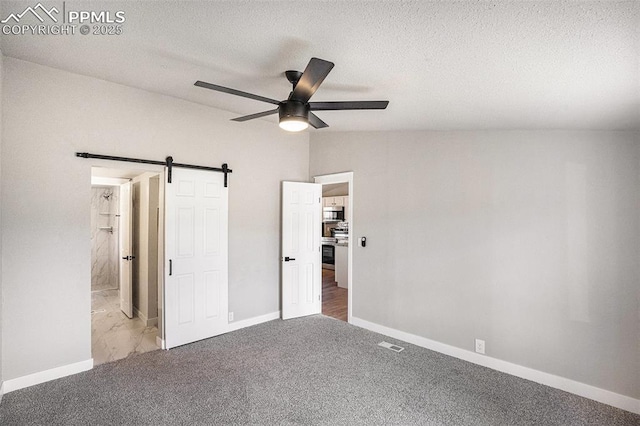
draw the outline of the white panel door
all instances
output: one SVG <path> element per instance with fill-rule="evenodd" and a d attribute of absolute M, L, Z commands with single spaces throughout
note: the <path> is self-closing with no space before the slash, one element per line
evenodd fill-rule
<path fill-rule="evenodd" d="M 165 183 L 165 298 L 165 339 L 167 349 L 228 332 L 228 189 L 223 186 L 224 175 L 221 173 L 175 168 L 172 171 L 172 183 Z"/>
<path fill-rule="evenodd" d="M 322 188 L 320 184 L 292 182 L 283 182 L 282 212 L 282 318 L 287 319 L 321 313 L 321 284 L 322 280 L 321 263 L 321 223 L 322 203 L 321 198 Z"/>
<path fill-rule="evenodd" d="M 133 218 L 132 211 L 133 196 L 131 183 L 129 182 L 120 185 L 119 218 L 119 254 L 120 252 L 119 268 L 120 306 L 123 313 L 129 318 L 133 318 L 132 285 L 132 280 L 133 272 L 132 263 L 134 258 L 132 247 L 133 240 L 132 235 L 132 222 Z"/>

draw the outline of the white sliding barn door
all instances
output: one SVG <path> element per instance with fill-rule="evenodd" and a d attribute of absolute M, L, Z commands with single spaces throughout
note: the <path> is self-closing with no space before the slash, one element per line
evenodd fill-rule
<path fill-rule="evenodd" d="M 321 263 L 321 220 L 322 208 L 321 203 L 322 185 L 318 184 L 293 182 L 283 182 L 282 209 L 282 310 L 282 318 L 287 319 L 321 313 L 321 284 L 322 280 Z"/>
<path fill-rule="evenodd" d="M 171 348 L 224 333 L 228 329 L 228 189 L 223 186 L 224 174 L 190 169 L 172 168 L 172 183 L 165 183 L 165 333 L 166 347 Z"/>

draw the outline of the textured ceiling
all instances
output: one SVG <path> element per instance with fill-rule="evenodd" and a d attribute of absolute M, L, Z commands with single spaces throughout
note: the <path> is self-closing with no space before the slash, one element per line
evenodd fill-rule
<path fill-rule="evenodd" d="M 332 127 L 318 131 L 433 129 L 640 129 L 640 1 L 563 2 L 483 1 L 292 1 L 190 1 L 156 2 L 66 1 L 66 10 L 123 10 L 127 16 L 120 36 L 25 36 L 3 35 L 0 46 L 4 55 L 204 104 L 242 115 L 272 109 L 269 104 L 193 87 L 198 79 L 278 99 L 286 99 L 291 87 L 282 74 L 287 69 L 303 70 L 312 55 L 337 64 L 312 100 L 390 100 L 386 111 L 330 111 L 317 114 Z M 37 0 L 0 3 L 1 18 L 36 4 Z M 62 1 L 42 1 L 44 6 L 62 8 Z M 276 116 L 261 119 L 276 122 Z M 108 96 L 99 92 L 87 96 Z M 252 126 L 250 121 L 237 126 Z"/>

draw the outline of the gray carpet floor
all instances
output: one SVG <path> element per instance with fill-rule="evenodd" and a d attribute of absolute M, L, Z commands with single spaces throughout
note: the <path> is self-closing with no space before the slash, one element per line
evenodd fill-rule
<path fill-rule="evenodd" d="M 6 394 L 0 405 L 0 425 L 203 425 L 228 424 L 401 425 L 640 425 L 640 416 L 567 393 L 414 346 L 324 316 L 315 316 L 287 321 L 277 320 L 171 350 L 150 352 L 96 367 L 90 371 Z M 407 349 L 399 353 L 377 346 L 383 340 L 401 345 Z"/>

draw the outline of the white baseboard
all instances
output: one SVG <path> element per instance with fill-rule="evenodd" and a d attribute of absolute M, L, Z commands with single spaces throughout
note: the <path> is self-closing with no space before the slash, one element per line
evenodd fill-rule
<path fill-rule="evenodd" d="M 256 325 L 273 320 L 280 318 L 280 311 L 276 311 L 271 313 L 234 322 L 228 324 L 228 328 L 222 334 L 239 330 L 248 327 Z M 156 343 L 161 349 L 166 349 L 165 341 L 158 336 L 156 336 Z"/>
<path fill-rule="evenodd" d="M 0 385 L 0 404 L 2 400 L 2 396 L 4 395 L 4 382 L 1 382 Z"/>
<path fill-rule="evenodd" d="M 93 359 L 89 359 L 84 361 L 79 362 L 47 370 L 8 380 L 4 381 L 3 386 L 6 393 L 35 385 L 60 378 L 75 374 L 92 369 L 93 367 Z"/>
<path fill-rule="evenodd" d="M 142 313 L 137 307 L 133 306 L 133 314 L 134 318 L 137 317 L 143 321 L 144 322 L 146 322 L 146 315 L 145 317 Z"/>
<path fill-rule="evenodd" d="M 255 325 L 274 320 L 280 318 L 280 311 L 276 311 L 271 313 L 235 322 L 229 323 L 229 327 L 228 332 L 236 331 L 237 330 Z"/>
<path fill-rule="evenodd" d="M 633 413 L 640 414 L 640 399 L 636 399 L 590 385 L 569 379 L 490 357 L 398 330 L 367 321 L 353 316 L 351 324 L 428 349 L 502 372 L 571 393 L 622 409 Z"/>
<path fill-rule="evenodd" d="M 158 318 L 157 317 L 151 318 L 147 318 L 147 316 L 145 315 L 139 310 L 135 307 L 133 307 L 134 315 L 138 317 L 147 327 L 156 326 L 157 326 L 158 322 Z"/>
<path fill-rule="evenodd" d="M 7 393 L 13 391 L 31 386 L 78 373 L 89 370 L 93 368 L 93 359 L 67 365 L 20 377 L 3 382 L 0 388 L 0 399 L 3 392 Z M 229 324 L 229 332 L 234 331 L 262 323 L 280 318 L 280 311 L 270 313 Z M 156 335 L 156 342 L 163 350 L 165 347 L 165 341 Z"/>

